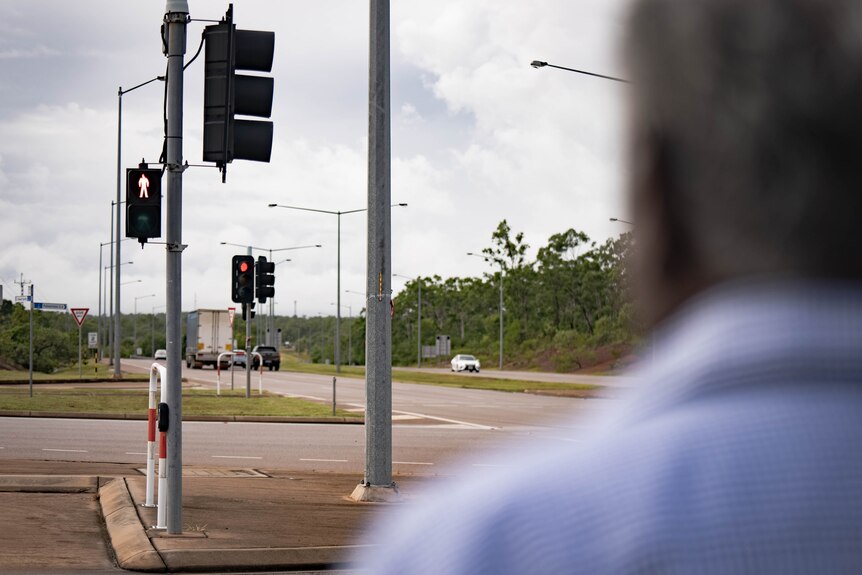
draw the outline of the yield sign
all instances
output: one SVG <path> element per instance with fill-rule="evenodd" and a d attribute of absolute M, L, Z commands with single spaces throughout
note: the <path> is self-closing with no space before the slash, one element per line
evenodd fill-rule
<path fill-rule="evenodd" d="M 88 314 L 89 308 L 71 308 L 71 312 L 73 315 L 78 326 L 81 327 L 84 320 L 87 314 Z"/>
<path fill-rule="evenodd" d="M 233 328 L 236 309 L 235 307 L 229 307 L 228 310 L 229 319 L 231 328 Z"/>

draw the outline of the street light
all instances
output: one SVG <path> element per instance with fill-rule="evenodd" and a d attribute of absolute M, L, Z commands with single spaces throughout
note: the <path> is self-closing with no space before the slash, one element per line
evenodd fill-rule
<path fill-rule="evenodd" d="M 335 353 L 336 373 L 340 373 L 340 338 L 341 306 L 340 302 L 341 292 L 340 284 L 341 262 L 341 251 L 340 247 L 341 227 L 340 223 L 341 215 L 363 212 L 367 211 L 367 208 L 357 209 L 345 211 L 335 211 L 284 205 L 272 203 L 267 206 L 271 208 L 274 207 L 327 214 L 337 216 L 337 310 L 335 342 Z M 407 203 L 391 204 L 391 207 L 406 207 Z"/>
<path fill-rule="evenodd" d="M 614 81 L 624 83 L 630 83 L 630 81 L 624 79 L 590 72 L 566 67 L 550 64 L 547 62 L 535 60 L 531 62 L 531 66 L 535 68 L 549 67 L 577 73 L 591 76 Z"/>
<path fill-rule="evenodd" d="M 222 241 L 219 244 L 237 247 L 242 247 L 247 249 L 247 254 L 252 256 L 252 250 L 264 251 L 269 252 L 269 261 L 272 261 L 274 252 L 288 251 L 295 250 L 313 248 L 319 248 L 323 246 L 319 244 L 298 246 L 279 248 L 265 248 L 249 245 Z M 271 330 L 270 333 L 274 333 L 274 300 L 270 298 L 268 315 L 267 330 Z M 283 261 L 291 261 L 289 258 L 278 263 L 283 263 Z M 258 332 L 258 344 L 260 339 Z M 267 344 L 271 343 L 268 340 Z"/>
<path fill-rule="evenodd" d="M 341 307 L 347 307 L 349 313 L 348 336 L 348 366 L 352 366 L 352 306 L 346 305 Z M 336 306 L 337 304 L 333 302 L 329 305 Z"/>
<path fill-rule="evenodd" d="M 114 352 L 114 335 L 113 322 L 108 322 L 108 348 L 110 351 L 110 358 L 109 365 L 113 366 L 115 357 Z M 108 275 L 108 270 L 114 269 L 115 266 L 112 262 L 112 264 L 103 268 L 103 275 Z M 110 314 L 113 320 L 114 312 L 113 304 L 114 302 L 113 296 L 110 301 L 111 303 L 111 307 Z M 130 265 L 134 263 L 132 260 L 127 262 L 121 262 L 118 267 L 124 265 Z M 110 274 L 110 277 L 113 283 L 114 274 Z M 103 293 L 107 296 L 107 290 Z M 103 301 L 103 307 L 107 307 L 104 303 Z M 119 309 L 117 309 L 117 313 L 119 314 Z"/>
<path fill-rule="evenodd" d="M 634 225 L 634 223 L 632 222 L 617 218 L 612 217 L 608 219 L 610 220 L 608 221 L 614 222 L 618 222 L 630 225 Z"/>
<path fill-rule="evenodd" d="M 103 307 L 103 294 L 102 290 L 104 273 L 103 270 L 103 248 L 104 246 L 113 244 L 113 239 L 109 242 L 100 242 L 100 253 L 98 279 L 99 283 L 98 310 L 97 330 L 98 334 L 98 345 L 97 349 L 98 361 L 103 361 L 103 338 L 102 317 L 103 311 L 107 311 Z M 113 314 L 113 310 L 111 310 L 111 317 Z M 122 241 L 129 238 L 124 238 Z M 113 305 L 113 298 L 111 301 Z"/>
<path fill-rule="evenodd" d="M 120 207 L 121 201 L 122 175 L 122 161 L 121 157 L 122 143 L 122 99 L 123 95 L 156 81 L 164 81 L 166 76 L 157 76 L 124 91 L 120 85 L 118 89 L 118 116 L 116 186 L 116 206 L 115 237 L 118 241 L 120 237 L 121 217 Z M 116 266 L 115 271 L 115 296 L 117 313 L 114 319 L 114 357 L 120 357 L 120 266 Z M 119 262 L 121 258 L 121 242 L 117 241 L 115 245 L 115 261 Z M 118 379 L 121 375 L 120 364 L 118 360 L 114 365 L 114 377 Z"/>
<path fill-rule="evenodd" d="M 134 317 L 133 342 L 134 354 L 137 355 L 137 320 L 138 322 L 137 313 L 137 304 L 138 300 L 156 296 L 156 294 L 150 294 L 146 295 L 140 296 L 134 298 Z"/>
<path fill-rule="evenodd" d="M 499 306 L 499 369 L 503 371 L 503 289 L 503 283 L 504 271 L 502 262 L 497 262 L 500 266 Z M 482 258 L 487 262 L 489 261 L 489 257 L 485 255 L 468 252 L 467 255 Z"/>
<path fill-rule="evenodd" d="M 413 281 L 417 283 L 418 290 L 417 327 L 417 367 L 421 369 L 421 306 L 422 302 L 421 289 L 421 283 L 420 278 L 414 278 L 409 276 L 392 273 L 393 277 L 399 277 Z"/>
<path fill-rule="evenodd" d="M 166 308 L 166 304 L 152 307 L 152 311 L 151 318 L 151 355 L 155 353 L 154 335 L 155 317 L 155 309 Z"/>

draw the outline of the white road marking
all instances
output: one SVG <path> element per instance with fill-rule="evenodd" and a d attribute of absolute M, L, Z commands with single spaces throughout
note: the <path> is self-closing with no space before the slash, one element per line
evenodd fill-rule
<path fill-rule="evenodd" d="M 498 428 L 489 426 L 440 417 L 424 414 L 397 410 L 393 410 L 393 413 L 415 416 L 416 417 L 438 421 L 485 430 L 493 430 Z"/>
<path fill-rule="evenodd" d="M 393 461 L 393 464 L 402 465 L 410 465 L 431 466 L 435 464 L 428 462 L 407 462 Z"/>
<path fill-rule="evenodd" d="M 53 452 L 61 452 L 82 453 L 88 453 L 88 451 L 87 450 L 65 449 L 59 449 L 43 448 L 42 451 Z"/>
<path fill-rule="evenodd" d="M 253 456 L 239 456 L 219 455 L 213 455 L 212 458 L 231 459 L 248 459 L 261 460 L 263 457 Z"/>
<path fill-rule="evenodd" d="M 349 461 L 348 460 L 336 459 L 326 459 L 304 458 L 300 458 L 300 461 L 311 462 L 341 462 L 345 463 Z"/>

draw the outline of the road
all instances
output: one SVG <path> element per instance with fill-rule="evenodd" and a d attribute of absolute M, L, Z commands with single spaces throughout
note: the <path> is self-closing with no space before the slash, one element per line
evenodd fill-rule
<path fill-rule="evenodd" d="M 498 456 L 512 447 L 528 447 L 538 441 L 576 442 L 592 414 L 609 400 L 587 400 L 397 383 L 393 383 L 393 473 L 432 475 L 451 472 L 449 464 L 458 461 L 462 468 L 494 465 Z M 183 465 L 202 467 L 307 470 L 360 473 L 364 472 L 364 426 L 345 424 L 290 424 L 183 422 Z M 3 459 L 45 459 L 126 463 L 145 462 L 146 424 L 141 421 L 11 418 L 0 418 L 0 469 Z M 276 393 L 331 402 L 332 377 L 319 375 L 263 371 L 263 388 Z M 364 410 L 364 381 L 346 378 L 337 381 L 338 408 Z M 216 371 L 182 369 L 185 378 L 205 386 L 215 386 Z M 123 364 L 128 371 L 148 369 L 151 360 L 131 360 Z M 235 385 L 244 387 L 244 372 L 235 371 Z M 230 373 L 222 373 L 223 385 L 230 386 Z M 258 387 L 255 373 L 252 389 Z"/>

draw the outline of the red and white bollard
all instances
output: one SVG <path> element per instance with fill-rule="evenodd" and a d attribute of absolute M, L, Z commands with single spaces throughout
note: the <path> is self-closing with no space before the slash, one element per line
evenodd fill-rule
<path fill-rule="evenodd" d="M 146 480 L 146 498 L 145 507 L 153 507 L 155 480 L 155 438 L 157 427 L 157 405 L 155 395 L 160 386 L 160 403 L 166 403 L 166 391 L 164 383 L 166 376 L 166 368 L 159 364 L 153 364 L 150 371 L 148 417 L 148 434 Z M 167 432 L 160 432 L 159 442 L 158 489 L 157 520 L 156 529 L 166 529 L 167 471 L 166 459 L 167 445 Z"/>
<path fill-rule="evenodd" d="M 160 376 L 160 365 L 156 364 L 150 371 L 149 388 L 147 442 L 146 481 L 146 499 L 143 507 L 154 507 L 155 473 L 155 450 L 156 428 L 156 393 Z"/>
<path fill-rule="evenodd" d="M 167 432 L 160 432 L 159 445 L 159 469 L 157 520 L 156 529 L 167 529 L 166 521 L 167 485 L 167 466 L 166 462 L 167 446 Z"/>

